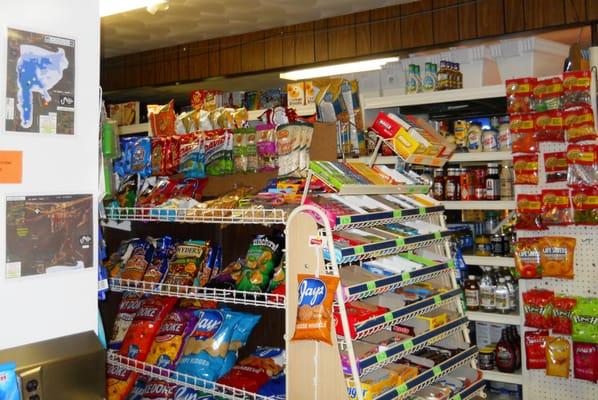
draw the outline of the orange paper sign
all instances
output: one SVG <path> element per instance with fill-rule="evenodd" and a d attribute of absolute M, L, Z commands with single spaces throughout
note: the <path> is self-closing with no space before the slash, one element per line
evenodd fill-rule
<path fill-rule="evenodd" d="M 22 151 L 0 151 L 0 184 L 18 184 L 22 183 Z"/>

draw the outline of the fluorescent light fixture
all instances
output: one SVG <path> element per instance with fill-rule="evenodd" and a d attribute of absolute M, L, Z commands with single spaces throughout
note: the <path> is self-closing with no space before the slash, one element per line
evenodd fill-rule
<path fill-rule="evenodd" d="M 319 77 L 332 76 L 360 72 L 379 70 L 387 63 L 399 61 L 399 57 L 393 57 L 389 58 L 385 58 L 361 61 L 327 66 L 296 70 L 280 74 L 280 79 L 293 80 L 301 80 Z"/>
<path fill-rule="evenodd" d="M 168 0 L 100 0 L 100 16 L 103 17 L 111 15 L 123 13 L 125 12 L 142 8 L 154 9 L 158 9 L 162 5 L 167 5 Z"/>

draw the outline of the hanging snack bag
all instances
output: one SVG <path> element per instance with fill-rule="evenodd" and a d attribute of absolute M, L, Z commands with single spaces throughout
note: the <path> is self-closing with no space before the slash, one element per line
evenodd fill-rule
<path fill-rule="evenodd" d="M 12 362 L 9 362 L 0 364 L 0 399 L 7 400 L 20 400 L 21 396 L 19 388 L 19 380 L 16 373 L 16 363 Z"/>
<path fill-rule="evenodd" d="M 241 274 L 241 279 L 237 287 L 238 290 L 247 291 L 264 291 L 267 286 L 275 268 L 280 261 L 282 250 L 282 244 L 280 239 L 263 235 L 258 235 L 252 242 L 246 255 L 246 263 Z"/>
<path fill-rule="evenodd" d="M 524 114 L 510 115 L 510 128 L 513 139 L 512 148 L 512 153 L 537 153 L 539 149 L 538 141 L 536 133 L 535 120 L 533 113 L 528 113 Z"/>
<path fill-rule="evenodd" d="M 534 96 L 533 109 L 537 112 L 541 112 L 551 110 L 558 110 L 561 106 L 561 98 L 563 94 L 563 86 L 562 79 L 558 77 L 539 80 L 535 83 L 533 92 Z"/>
<path fill-rule="evenodd" d="M 143 303 L 142 294 L 133 292 L 125 292 L 122 297 L 114 323 L 111 337 L 109 341 L 109 349 L 119 350 L 122 344 L 124 338 L 137 312 Z"/>
<path fill-rule="evenodd" d="M 561 110 L 551 110 L 549 111 L 535 113 L 535 123 L 538 142 L 564 142 L 563 117 Z"/>
<path fill-rule="evenodd" d="M 300 137 L 301 126 L 294 124 L 287 124 L 283 125 L 279 125 L 276 132 L 277 140 L 276 146 L 278 153 L 279 176 L 290 175 L 299 169 Z"/>
<path fill-rule="evenodd" d="M 197 322 L 197 315 L 192 310 L 178 309 L 173 309 L 166 317 L 162 323 L 157 333 L 145 362 L 162 368 L 173 369 L 180 356 L 184 343 L 194 328 Z"/>
<path fill-rule="evenodd" d="M 586 105 L 591 105 L 591 96 L 590 92 L 591 82 L 591 74 L 589 70 L 584 70 L 580 71 L 567 71 L 563 73 L 563 107 L 567 108 Z"/>
<path fill-rule="evenodd" d="M 536 78 L 528 77 L 530 78 L 523 78 L 506 80 L 507 110 L 509 114 L 518 113 L 526 113 L 532 111 L 533 102 L 532 99 L 534 87 L 536 83 Z"/>
<path fill-rule="evenodd" d="M 247 149 L 247 142 L 246 140 L 247 136 L 244 129 L 236 129 L 233 134 L 233 147 L 234 169 L 234 173 L 243 173 L 247 172 L 248 168 Z"/>
<path fill-rule="evenodd" d="M 546 351 L 546 376 L 552 376 L 568 378 L 569 376 L 570 357 L 571 353 L 570 344 L 568 340 L 560 337 L 549 337 L 547 338 Z"/>
<path fill-rule="evenodd" d="M 515 248 L 514 257 L 515 255 L 516 276 L 521 279 L 540 279 L 542 276 L 541 258 L 540 253 L 541 249 L 538 238 L 520 238 L 515 244 Z"/>
<path fill-rule="evenodd" d="M 522 294 L 524 304 L 525 326 L 534 328 L 545 329 L 550 329 L 552 326 L 552 302 L 554 298 L 554 294 L 551 290 L 537 289 L 533 289 Z"/>
<path fill-rule="evenodd" d="M 598 382 L 598 346 L 591 343 L 583 343 L 573 342 L 574 374 L 574 378 L 579 379 L 586 380 L 594 383 Z"/>
<path fill-rule="evenodd" d="M 572 310 L 576 304 L 576 298 L 558 295 L 553 299 L 553 324 L 552 333 L 558 334 L 571 335 L 572 331 Z"/>
<path fill-rule="evenodd" d="M 306 274 L 298 274 L 298 305 L 295 330 L 292 340 L 312 340 L 321 341 L 325 343 L 332 344 L 331 340 L 332 320 L 332 305 L 337 286 L 340 278 L 326 275 L 322 275 L 318 276 Z"/>
<path fill-rule="evenodd" d="M 154 249 L 153 245 L 145 240 L 138 239 L 131 242 L 131 251 L 130 256 L 126 262 L 124 270 L 121 275 L 122 279 L 138 281 L 142 279 L 147 267 L 153 258 Z"/>
<path fill-rule="evenodd" d="M 598 185 L 598 145 L 592 144 L 585 145 L 571 144 L 567 148 L 568 172 L 568 177 L 567 182 L 568 186 L 575 187 L 593 186 Z"/>
<path fill-rule="evenodd" d="M 573 219 L 570 199 L 569 198 L 569 189 L 544 189 L 542 192 L 542 222 L 544 226 L 565 225 L 569 225 L 573 223 Z"/>
<path fill-rule="evenodd" d="M 218 380 L 218 383 L 250 392 L 255 393 L 269 380 L 273 377 L 283 372 L 285 364 L 285 351 L 281 349 L 268 347 L 258 347 L 251 355 L 239 361 L 239 363 L 230 370 L 230 372 Z"/>
<path fill-rule="evenodd" d="M 108 364 L 106 368 L 106 386 L 107 400 L 123 400 L 128 399 L 129 394 L 132 390 L 138 376 L 137 373 L 125 367 L 113 364 Z"/>
<path fill-rule="evenodd" d="M 533 231 L 545 230 L 546 228 L 542 223 L 542 197 L 538 194 L 517 194 L 517 219 L 515 227 L 520 230 L 535 230 Z"/>
<path fill-rule="evenodd" d="M 540 250 L 540 263 L 542 267 L 542 277 L 554 277 L 566 279 L 573 279 L 574 275 L 574 253 L 576 242 L 576 238 L 554 236 L 538 238 Z"/>
<path fill-rule="evenodd" d="M 276 137 L 275 126 L 271 124 L 265 124 L 256 126 L 257 136 L 258 168 L 258 172 L 266 172 L 275 171 L 277 167 Z"/>
<path fill-rule="evenodd" d="M 260 315 L 256 315 L 240 312 L 229 311 L 229 312 L 238 314 L 239 320 L 231 336 L 229 347 L 226 355 L 220 375 L 223 376 L 231 370 L 237 361 L 238 355 L 238 351 L 245 346 L 248 339 L 254 327 L 259 321 L 261 317 Z"/>
<path fill-rule="evenodd" d="M 598 344 L 598 298 L 577 298 L 577 303 L 572 312 L 572 320 L 573 328 L 572 337 L 573 341 Z"/>
<path fill-rule="evenodd" d="M 258 168 L 257 138 L 257 134 L 255 128 L 247 128 L 246 131 L 247 160 L 247 172 L 253 173 L 257 172 Z"/>
<path fill-rule="evenodd" d="M 162 136 L 170 136 L 175 134 L 175 123 L 176 117 L 174 109 L 174 100 L 171 100 L 167 105 L 147 105 L 148 118 L 150 123 L 152 134 L 153 137 Z"/>
<path fill-rule="evenodd" d="M 546 342 L 548 335 L 548 330 L 539 330 L 537 331 L 526 331 L 524 336 L 525 340 L 526 364 L 527 369 L 546 369 Z"/>
<path fill-rule="evenodd" d="M 513 155 L 513 168 L 515 175 L 514 180 L 514 184 L 538 185 L 538 154 L 532 155 Z"/>
<path fill-rule="evenodd" d="M 164 280 L 164 284 L 169 285 L 191 286 L 194 282 L 195 277 L 202 271 L 204 263 L 208 255 L 209 247 L 208 243 L 200 241 L 189 241 L 176 246 L 176 256 L 175 260 L 171 261 L 168 270 L 167 274 Z M 184 288 L 178 288 L 177 291 L 184 291 Z"/>
<path fill-rule="evenodd" d="M 591 107 L 584 107 L 571 110 L 564 111 L 566 118 L 565 133 L 568 142 L 572 143 L 595 140 L 598 136 L 595 129 L 593 112 Z"/>
<path fill-rule="evenodd" d="M 546 183 L 562 182 L 566 182 L 567 178 L 567 157 L 566 152 L 554 152 L 550 153 L 544 153 L 544 167 L 546 178 Z"/>
<path fill-rule="evenodd" d="M 575 188 L 571 190 L 571 197 L 573 205 L 573 218 L 576 225 L 588 225 L 593 226 L 598 225 L 598 188 L 594 187 L 589 187 L 585 188 Z"/>
<path fill-rule="evenodd" d="M 205 132 L 205 162 L 207 175 L 212 176 L 221 176 L 226 174 L 226 163 L 227 141 L 227 136 L 223 129 L 216 130 Z"/>
<path fill-rule="evenodd" d="M 121 355 L 141 361 L 145 361 L 155 336 L 162 322 L 166 316 L 174 306 L 176 302 L 176 298 L 172 297 L 156 296 L 151 296 L 144 299 L 142 304 L 135 316 L 125 336 L 119 352 Z"/>
<path fill-rule="evenodd" d="M 177 137 L 179 141 L 179 168 L 178 172 L 184 175 L 185 178 L 202 178 L 206 176 L 204 154 L 202 146 L 202 136 L 197 134 L 190 133 L 190 134 L 181 135 Z"/>

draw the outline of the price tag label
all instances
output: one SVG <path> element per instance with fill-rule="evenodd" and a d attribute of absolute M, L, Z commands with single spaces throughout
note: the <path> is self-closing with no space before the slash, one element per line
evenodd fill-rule
<path fill-rule="evenodd" d="M 402 281 L 406 281 L 411 279 L 411 276 L 409 272 L 405 272 L 401 274 Z"/>
<path fill-rule="evenodd" d="M 393 218 L 401 218 L 402 216 L 402 210 L 393 210 Z"/>
<path fill-rule="evenodd" d="M 440 375 L 442 372 L 441 368 L 437 366 L 435 366 L 435 368 L 434 366 L 432 370 L 433 372 L 435 377 Z"/>
<path fill-rule="evenodd" d="M 433 298 L 436 305 L 440 304 L 442 300 L 441 299 L 440 295 L 435 295 Z"/>
<path fill-rule="evenodd" d="M 424 207 L 420 207 L 419 210 L 419 215 L 425 215 L 426 213 L 426 208 Z"/>
<path fill-rule="evenodd" d="M 391 313 L 393 312 L 389 312 L 384 314 L 384 318 L 385 322 L 389 322 L 393 320 L 394 318 L 393 314 Z"/>
<path fill-rule="evenodd" d="M 399 238 L 395 240 L 396 246 L 404 246 L 405 244 L 405 242 L 403 238 Z"/>
<path fill-rule="evenodd" d="M 376 287 L 376 285 L 374 281 L 369 281 L 365 283 L 369 292 L 373 291 Z"/>
<path fill-rule="evenodd" d="M 354 250 L 354 251 L 356 255 L 363 254 L 364 252 L 364 247 L 360 245 L 361 246 L 356 246 Z"/>
<path fill-rule="evenodd" d="M 414 347 L 413 341 L 411 340 L 406 340 L 408 341 L 404 342 L 404 348 L 405 350 L 409 350 Z"/>
<path fill-rule="evenodd" d="M 442 236 L 441 232 L 434 232 L 434 235 L 435 239 L 441 239 L 442 237 Z"/>
<path fill-rule="evenodd" d="M 455 395 L 452 399 L 453 400 L 462 400 L 462 398 L 460 394 Z"/>
<path fill-rule="evenodd" d="M 452 269 L 456 268 L 455 267 L 455 264 L 453 260 L 449 260 L 447 263 L 448 267 Z"/>
<path fill-rule="evenodd" d="M 401 395 L 407 392 L 408 388 L 406 384 L 402 384 L 398 386 L 396 390 L 399 395 Z"/>
<path fill-rule="evenodd" d="M 377 362 L 381 362 L 386 360 L 388 357 L 386 353 L 384 352 L 376 354 L 376 358 Z"/>
<path fill-rule="evenodd" d="M 350 224 L 351 222 L 351 217 L 349 216 L 341 216 L 340 219 L 340 224 Z"/>

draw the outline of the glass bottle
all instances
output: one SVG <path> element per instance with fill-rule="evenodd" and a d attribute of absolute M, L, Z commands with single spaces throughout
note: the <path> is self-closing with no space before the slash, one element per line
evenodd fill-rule
<path fill-rule="evenodd" d="M 501 171 L 499 176 L 500 186 L 500 200 L 513 200 L 513 175 L 512 170 L 507 161 L 503 161 L 501 165 Z"/>
<path fill-rule="evenodd" d="M 504 277 L 499 277 L 497 285 L 494 292 L 495 304 L 496 311 L 503 314 L 509 313 L 511 309 L 510 302 L 510 294 L 505 281 Z"/>
<path fill-rule="evenodd" d="M 463 87 L 463 75 L 461 71 L 460 70 L 460 64 L 458 63 L 454 63 L 454 67 L 456 79 L 456 88 L 458 89 L 462 89 Z"/>
<path fill-rule="evenodd" d="M 479 286 L 476 279 L 474 275 L 469 275 L 467 280 L 465 282 L 464 287 L 466 307 L 468 311 L 478 311 L 480 307 L 479 290 Z"/>
<path fill-rule="evenodd" d="M 516 363 L 515 368 L 517 369 L 521 368 L 522 357 L 521 350 L 521 337 L 520 337 L 517 329 L 515 326 L 511 326 L 512 336 L 513 336 L 516 353 Z"/>
<path fill-rule="evenodd" d="M 434 179 L 432 189 L 432 193 L 433 197 L 437 200 L 444 200 L 445 188 L 445 182 L 444 173 L 443 169 L 439 168 L 434 171 Z"/>
<path fill-rule="evenodd" d="M 509 301 L 510 305 L 510 311 L 514 312 L 518 310 L 518 287 L 508 272 L 506 272 L 504 279 L 505 279 L 505 283 L 509 291 L 509 295 L 510 297 Z"/>
<path fill-rule="evenodd" d="M 495 352 L 495 361 L 497 369 L 501 372 L 511 373 L 515 371 L 516 362 L 515 357 L 515 351 L 512 344 L 508 338 L 507 330 L 506 328 L 502 330 L 501 338 L 497 344 Z"/>
<path fill-rule="evenodd" d="M 485 180 L 486 194 L 486 200 L 500 200 L 500 186 L 499 169 L 497 163 L 489 163 L 487 166 L 487 171 Z"/>
<path fill-rule="evenodd" d="M 495 282 L 491 272 L 490 268 L 486 267 L 482 267 L 483 273 L 479 283 L 480 297 L 480 306 L 482 311 L 489 312 L 493 312 L 496 310 L 495 303 L 495 298 L 494 294 L 495 288 Z"/>
<path fill-rule="evenodd" d="M 447 90 L 448 88 L 448 73 L 446 61 L 440 61 L 440 67 L 437 73 L 437 80 L 436 87 L 438 91 Z"/>
<path fill-rule="evenodd" d="M 456 199 L 457 188 L 456 173 L 454 168 L 448 168 L 447 171 L 447 176 L 445 182 L 445 192 L 444 196 L 445 200 L 450 201 L 455 201 Z"/>

